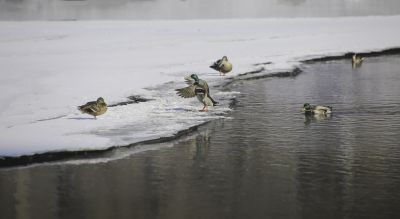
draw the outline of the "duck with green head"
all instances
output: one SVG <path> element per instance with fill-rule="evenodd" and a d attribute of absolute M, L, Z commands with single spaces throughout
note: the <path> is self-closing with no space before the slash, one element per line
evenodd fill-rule
<path fill-rule="evenodd" d="M 86 104 L 79 106 L 78 105 L 78 110 L 79 110 L 83 113 L 88 114 L 94 116 L 95 119 L 97 119 L 96 115 L 97 116 L 104 114 L 107 110 L 107 105 L 102 97 L 100 97 L 95 101 L 87 102 Z"/>
<path fill-rule="evenodd" d="M 310 103 L 306 103 L 303 105 L 302 112 L 306 113 L 304 114 L 315 115 L 326 115 L 331 113 L 332 111 L 332 107 L 328 106 L 315 106 L 308 104 Z"/>
<path fill-rule="evenodd" d="M 184 88 L 176 89 L 178 95 L 184 98 L 191 98 L 196 96 L 199 101 L 203 104 L 203 108 L 199 111 L 206 112 L 208 111 L 208 106 L 213 106 L 217 105 L 218 101 L 217 103 L 210 95 L 209 87 L 206 81 L 199 79 L 197 75 L 192 73 L 189 77 L 185 77 L 186 82 L 189 86 Z"/>
<path fill-rule="evenodd" d="M 225 74 L 231 71 L 233 67 L 232 66 L 232 65 L 228 60 L 227 56 L 223 56 L 222 59 L 220 59 L 214 62 L 213 65 L 210 66 L 210 68 L 212 68 L 220 72 L 220 77 L 221 75 L 225 76 Z"/>

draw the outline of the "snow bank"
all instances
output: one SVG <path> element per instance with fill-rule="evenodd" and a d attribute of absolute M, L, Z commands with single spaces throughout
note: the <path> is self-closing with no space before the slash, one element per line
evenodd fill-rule
<path fill-rule="evenodd" d="M 225 92 L 210 88 L 215 98 L 221 101 L 221 106 L 213 108 L 210 113 L 201 113 L 196 111 L 202 107 L 195 99 L 190 100 L 178 98 L 173 89 L 184 86 L 183 77 L 194 72 L 214 85 L 224 81 L 208 66 L 216 59 L 226 54 L 235 65 L 231 76 L 264 67 L 256 63 L 273 62 L 265 66 L 269 72 L 293 68 L 300 60 L 327 55 L 334 55 L 352 51 L 363 52 L 383 49 L 400 46 L 399 30 L 400 16 L 385 17 L 272 19 L 158 21 L 88 21 L 66 22 L 0 22 L 0 156 L 16 156 L 53 151 L 101 149 L 117 145 L 124 145 L 153 138 L 172 135 L 178 131 L 214 118 L 224 117 L 229 110 L 228 106 L 229 98 L 235 97 L 235 92 Z M 109 108 L 109 112 L 95 120 L 78 112 L 75 107 L 101 96 L 110 104 L 125 101 L 129 95 L 141 95 L 154 100 L 149 102 Z"/>

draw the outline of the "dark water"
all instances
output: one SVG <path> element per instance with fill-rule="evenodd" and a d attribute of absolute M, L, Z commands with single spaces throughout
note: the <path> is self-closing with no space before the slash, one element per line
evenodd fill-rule
<path fill-rule="evenodd" d="M 0 20 L 65 20 L 98 19 L 182 19 L 239 18 L 293 17 L 359 16 L 378 15 L 389 15 L 400 14 L 400 1 L 396 0 L 111 0 L 4 0 L 0 0 Z"/>
<path fill-rule="evenodd" d="M 156 149 L 133 154 L 124 158 L 93 164 L 88 163 L 40 165 L 26 168 L 0 170 L 0 218 L 249 218 L 400 218 L 400 55 L 376 58 L 368 58 L 361 68 L 353 69 L 348 61 L 335 61 L 304 66 L 304 72 L 295 78 L 272 78 L 234 83 L 230 89 L 241 91 L 231 119 L 220 120 L 201 127 L 198 132 L 173 142 L 156 145 Z M 332 105 L 334 112 L 331 117 L 306 117 L 299 112 L 303 102 Z M 130 150 L 121 150 L 119 154 L 130 153 Z"/>

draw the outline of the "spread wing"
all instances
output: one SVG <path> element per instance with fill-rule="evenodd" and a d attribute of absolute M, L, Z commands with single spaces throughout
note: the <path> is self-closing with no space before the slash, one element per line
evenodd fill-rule
<path fill-rule="evenodd" d="M 191 98 L 196 96 L 195 92 L 196 86 L 194 85 L 192 85 L 184 88 L 176 89 L 178 95 L 184 98 Z"/>
<path fill-rule="evenodd" d="M 189 76 L 185 76 L 187 77 L 184 77 L 185 81 L 185 83 L 189 85 L 193 85 L 195 82 L 196 81 Z"/>

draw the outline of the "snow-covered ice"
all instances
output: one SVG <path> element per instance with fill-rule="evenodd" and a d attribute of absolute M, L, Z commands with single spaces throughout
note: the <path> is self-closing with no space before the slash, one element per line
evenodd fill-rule
<path fill-rule="evenodd" d="M 18 156 L 53 151 L 102 149 L 112 146 L 120 146 L 144 140 L 172 135 L 179 131 L 212 119 L 224 117 L 229 110 L 229 100 L 237 94 L 233 91 L 223 91 L 211 86 L 213 97 L 221 102 L 220 106 L 211 108 L 209 113 L 197 112 L 203 106 L 195 99 L 182 99 L 176 95 L 174 89 L 185 86 L 183 77 L 195 72 L 212 85 L 216 85 L 233 76 L 263 67 L 267 69 L 263 74 L 294 68 L 301 60 L 328 55 L 336 55 L 351 51 L 360 52 L 380 50 L 400 46 L 400 16 L 382 17 L 310 18 L 282 19 L 203 20 L 167 21 L 87 21 L 57 22 L 0 22 L 0 156 Z M 91 116 L 80 114 L 75 107 L 102 96 L 109 105 L 120 102 L 132 95 L 139 95 L 153 100 L 149 102 L 112 107 L 95 121 Z M 234 65 L 233 72 L 222 78 L 209 67 L 212 62 L 226 54 Z M 253 65 L 272 61 L 270 65 Z"/>

